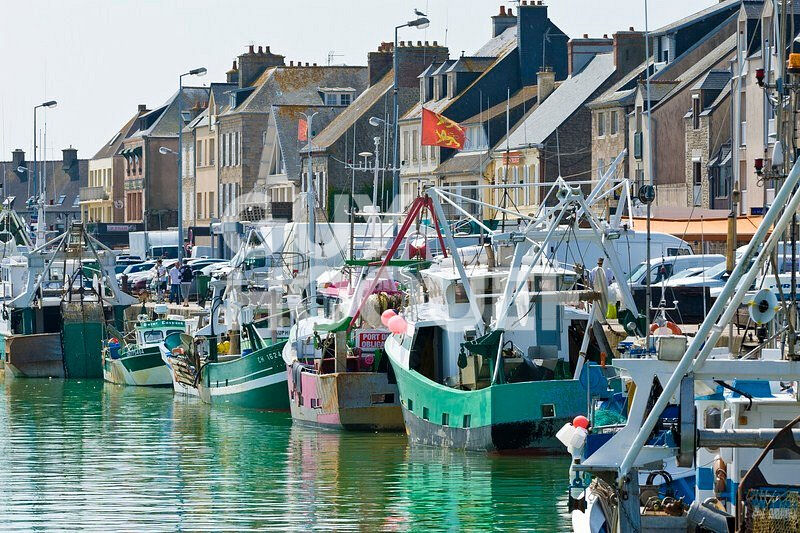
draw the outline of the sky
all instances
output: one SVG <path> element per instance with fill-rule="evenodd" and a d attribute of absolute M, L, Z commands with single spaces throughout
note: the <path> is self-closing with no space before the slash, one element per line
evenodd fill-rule
<path fill-rule="evenodd" d="M 186 85 L 206 85 L 213 81 L 222 81 L 236 56 L 244 52 L 249 44 L 263 45 L 293 61 L 327 64 L 329 53 L 334 53 L 332 64 L 366 65 L 367 52 L 377 49 L 379 42 L 393 40 L 393 27 L 412 19 L 414 7 L 426 13 L 432 24 L 426 30 L 400 29 L 399 40 L 436 40 L 449 46 L 451 56 L 474 52 L 491 37 L 491 16 L 498 13 L 501 2 L 494 0 L 29 0 L 4 3 L 0 28 L 0 160 L 8 160 L 13 148 L 22 148 L 30 161 L 33 142 L 33 106 L 48 100 L 58 100 L 57 108 L 39 110 L 38 130 L 46 123 L 48 159 L 61 159 L 61 149 L 74 145 L 80 158 L 91 158 L 135 112 L 139 102 L 155 108 L 177 90 L 179 74 L 203 65 L 209 72 L 204 78 L 184 78 Z M 561 0 L 548 2 L 550 18 L 568 35 L 598 37 L 631 27 L 645 29 L 644 0 Z M 718 0 L 671 0 L 667 2 L 649 2 L 649 27 L 653 29 L 709 6 Z M 515 1 L 503 4 L 516 9 Z"/>

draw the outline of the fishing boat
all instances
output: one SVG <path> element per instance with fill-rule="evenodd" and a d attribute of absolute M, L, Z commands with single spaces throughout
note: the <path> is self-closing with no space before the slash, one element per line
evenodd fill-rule
<path fill-rule="evenodd" d="M 773 251 L 800 205 L 800 192 L 795 191 L 800 178 L 800 164 L 795 163 L 751 240 L 694 337 L 675 346 L 675 335 L 654 339 L 654 355 L 615 358 L 612 364 L 631 385 L 623 420 L 618 423 L 590 427 L 588 432 L 564 426 L 563 433 L 572 453 L 569 507 L 574 532 L 684 531 L 699 527 L 706 531 L 795 531 L 800 521 L 800 490 L 795 473 L 800 461 L 800 419 L 797 408 L 800 362 L 790 341 L 780 343 L 779 338 L 787 333 L 797 303 L 779 300 L 769 288 L 753 291 L 753 284 L 773 256 Z M 743 354 L 718 345 L 721 336 L 743 305 L 760 331 L 758 346 Z M 689 494 L 677 495 L 670 471 L 676 468 L 689 469 L 695 477 Z"/>
<path fill-rule="evenodd" d="M 4 298 L 0 315 L 0 337 L 3 347 L 4 368 L 7 375 L 19 377 L 103 378 L 102 346 L 107 322 L 122 330 L 124 322 L 124 310 L 137 301 L 120 290 L 114 274 L 114 252 L 88 234 L 81 222 L 72 222 L 67 231 L 27 253 L 19 259 L 13 259 L 2 265 Z"/>
<path fill-rule="evenodd" d="M 267 306 L 273 311 L 268 317 L 270 336 L 263 335 L 257 326 L 262 320 L 254 320 L 255 307 L 241 304 L 246 299 L 236 287 L 234 278 L 211 282 L 213 293 L 209 323 L 192 335 L 172 334 L 165 341 L 164 360 L 170 369 L 175 391 L 182 394 L 199 396 L 205 403 L 233 405 L 240 407 L 270 410 L 288 410 L 287 379 L 281 354 L 286 341 L 285 326 L 278 325 L 287 318 L 278 310 L 283 308 L 279 303 L 281 289 L 277 286 L 271 291 L 266 291 L 271 303 Z M 220 320 L 220 311 L 225 307 L 224 320 Z"/>
<path fill-rule="evenodd" d="M 133 339 L 129 342 L 117 332 L 111 330 L 112 337 L 107 340 L 103 349 L 103 369 L 104 379 L 108 382 L 123 385 L 146 386 L 172 386 L 172 375 L 162 356 L 164 350 L 163 341 L 172 334 L 187 332 L 187 324 L 182 316 L 168 316 L 168 307 L 162 303 L 154 308 L 157 318 L 153 320 L 148 314 L 139 315 L 132 331 Z"/>
<path fill-rule="evenodd" d="M 412 299 L 404 330 L 389 337 L 385 346 L 397 379 L 407 433 L 412 443 L 485 451 L 530 450 L 544 452 L 561 451 L 555 432 L 568 420 L 585 411 L 590 397 L 605 397 L 609 393 L 606 377 L 601 368 L 584 364 L 601 305 L 596 291 L 576 288 L 577 272 L 546 259 L 545 252 L 566 234 L 593 231 L 616 273 L 621 270 L 605 238 L 613 228 L 601 226 L 579 189 L 559 180 L 551 192 L 558 202 L 553 208 L 542 208 L 534 218 L 518 214 L 512 232 L 502 225 L 494 230 L 475 217 L 471 218 L 490 238 L 486 244 L 471 251 L 455 248 L 449 225 L 442 225 L 450 254 L 420 272 L 425 299 L 418 303 Z M 447 189 L 431 188 L 417 201 L 419 210 L 429 205 L 440 220 L 445 220 L 441 199 L 456 205 Z M 570 330 L 583 331 L 579 353 L 570 349 Z M 626 294 L 627 309 L 636 310 L 631 294 Z M 595 334 L 595 342 L 607 347 L 604 336 Z M 588 304 L 588 310 L 574 307 L 582 301 Z M 591 229 L 579 228 L 586 221 Z M 600 198 L 594 191 L 589 198 Z"/>
<path fill-rule="evenodd" d="M 404 305 L 404 293 L 392 277 L 378 275 L 365 263 L 361 263 L 355 284 L 351 285 L 347 276 L 341 275 L 334 281 L 317 289 L 321 299 L 321 314 L 317 314 L 318 303 L 306 301 L 302 312 L 296 313 L 300 318 L 292 328 L 283 352 L 287 370 L 290 407 L 293 419 L 299 422 L 333 429 L 383 431 L 402 431 L 403 421 L 397 386 L 383 347 L 389 332 L 381 317 L 388 311 L 392 313 Z M 405 265 L 409 262 L 394 263 Z"/>

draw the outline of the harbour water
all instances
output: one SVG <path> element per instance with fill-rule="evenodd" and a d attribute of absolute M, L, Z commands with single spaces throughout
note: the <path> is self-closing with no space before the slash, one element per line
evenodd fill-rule
<path fill-rule="evenodd" d="M 498 529 L 554 532 L 567 530 L 565 483 L 568 461 L 565 457 L 495 456 L 407 446 L 403 434 L 365 434 L 321 431 L 292 425 L 289 415 L 207 406 L 194 399 L 174 397 L 171 390 L 116 386 L 99 381 L 27 380 L 0 381 L 0 523 L 4 529 L 187 530 L 354 530 L 365 531 L 474 530 Z"/>

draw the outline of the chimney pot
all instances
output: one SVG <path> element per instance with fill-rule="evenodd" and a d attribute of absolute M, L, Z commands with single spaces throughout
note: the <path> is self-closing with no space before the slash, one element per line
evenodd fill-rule
<path fill-rule="evenodd" d="M 248 50 L 249 53 L 252 54 L 254 53 L 254 45 L 249 45 Z"/>
<path fill-rule="evenodd" d="M 261 45 L 259 45 L 258 48 L 258 52 L 259 54 L 263 54 L 263 49 Z"/>
<path fill-rule="evenodd" d="M 505 11 L 505 6 L 501 5 L 500 8 L 499 15 L 504 16 L 505 16 L 506 12 Z"/>
<path fill-rule="evenodd" d="M 586 33 L 582 35 L 584 36 L 583 37 L 584 39 L 588 39 L 588 34 Z"/>
<path fill-rule="evenodd" d="M 289 65 L 290 66 L 294 66 L 294 62 L 290 60 Z"/>
<path fill-rule="evenodd" d="M 422 46 L 422 41 L 417 41 L 417 46 Z"/>
<path fill-rule="evenodd" d="M 271 46 L 265 46 L 265 53 L 270 54 L 271 54 L 270 47 Z"/>
<path fill-rule="evenodd" d="M 138 104 L 138 112 L 144 112 L 148 109 L 147 108 L 146 104 Z"/>
<path fill-rule="evenodd" d="M 308 61 L 307 63 L 306 61 L 305 66 L 309 67 L 307 66 L 310 66 Z"/>
<path fill-rule="evenodd" d="M 433 42 L 433 46 L 438 46 L 438 41 L 434 40 Z"/>
<path fill-rule="evenodd" d="M 314 67 L 318 66 L 317 63 L 313 63 L 313 66 L 316 66 Z"/>
<path fill-rule="evenodd" d="M 629 29 L 629 31 L 635 31 L 633 26 L 630 26 Z"/>
<path fill-rule="evenodd" d="M 603 37 L 604 39 L 608 39 L 608 35 L 606 34 L 604 34 Z"/>
<path fill-rule="evenodd" d="M 527 4 L 527 0 L 522 0 L 521 4 L 522 6 L 526 6 Z"/>
<path fill-rule="evenodd" d="M 509 17 L 513 16 L 513 12 L 511 8 L 508 8 L 507 13 L 507 14 Z"/>
<path fill-rule="evenodd" d="M 399 47 L 404 47 L 405 45 L 405 41 L 399 41 Z"/>

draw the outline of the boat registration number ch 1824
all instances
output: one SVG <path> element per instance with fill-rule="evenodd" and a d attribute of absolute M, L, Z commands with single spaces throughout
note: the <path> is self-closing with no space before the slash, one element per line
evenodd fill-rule
<path fill-rule="evenodd" d="M 389 332 L 384 330 L 368 330 L 359 332 L 357 336 L 357 345 L 363 352 L 373 352 L 378 349 L 383 349 L 385 342 L 389 335 Z"/>

